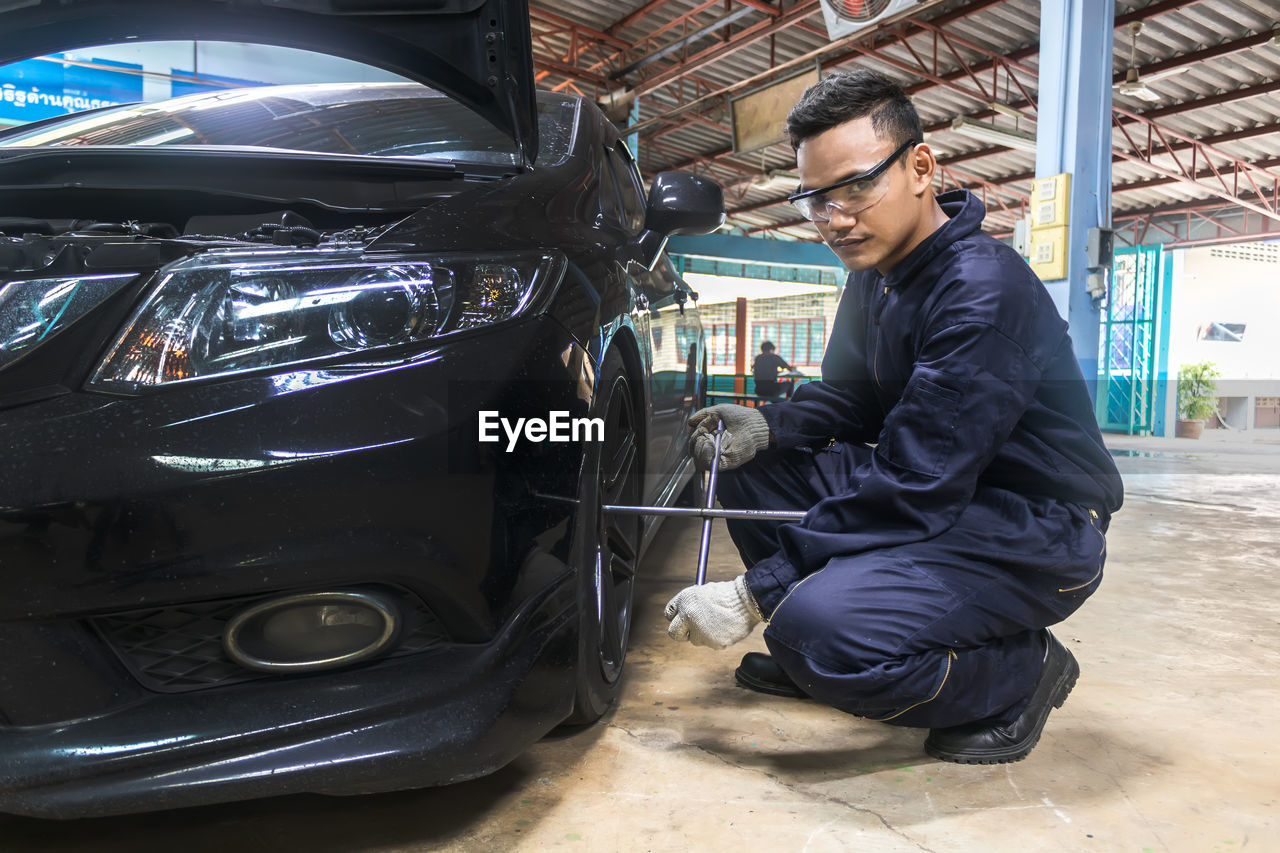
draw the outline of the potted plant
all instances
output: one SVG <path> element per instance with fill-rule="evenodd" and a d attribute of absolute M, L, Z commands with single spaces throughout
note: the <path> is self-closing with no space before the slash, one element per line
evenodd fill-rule
<path fill-rule="evenodd" d="M 1177 403 L 1178 417 L 1175 430 L 1176 437 L 1199 438 L 1202 433 L 1205 421 L 1217 412 L 1216 380 L 1220 375 L 1212 361 L 1180 365 L 1177 387 Z"/>

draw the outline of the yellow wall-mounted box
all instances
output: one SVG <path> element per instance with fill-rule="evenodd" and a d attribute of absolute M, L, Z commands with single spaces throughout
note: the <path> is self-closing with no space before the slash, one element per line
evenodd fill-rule
<path fill-rule="evenodd" d="M 1031 227 L 1033 231 L 1037 229 L 1063 227 L 1069 224 L 1070 173 L 1064 173 L 1034 179 L 1031 203 Z"/>
<path fill-rule="evenodd" d="M 1041 228 L 1032 230 L 1029 243 L 1031 268 L 1042 281 L 1047 281 L 1067 278 L 1067 226 L 1060 226 L 1055 228 Z"/>

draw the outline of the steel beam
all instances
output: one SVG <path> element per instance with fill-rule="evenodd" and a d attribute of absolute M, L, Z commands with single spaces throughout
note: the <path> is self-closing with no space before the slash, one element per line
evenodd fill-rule
<path fill-rule="evenodd" d="M 1115 185 L 1114 193 L 1129 192 L 1176 184 L 1180 184 L 1199 187 L 1199 181 L 1215 178 L 1219 173 L 1212 169 L 1204 169 L 1191 176 L 1194 180 L 1189 180 L 1182 178 L 1161 177 Z M 1280 167 L 1280 157 L 1254 162 L 1251 165 L 1264 169 L 1271 169 Z M 1123 162 L 1124 158 L 1117 155 L 1117 159 Z"/>
<path fill-rule="evenodd" d="M 717 31 L 724 28 L 745 17 L 755 14 L 755 8 L 746 7 L 730 13 L 647 55 L 610 74 L 610 78 L 616 81 L 630 73 L 652 64 Z"/>
<path fill-rule="evenodd" d="M 859 32 L 772 67 L 768 70 L 720 88 L 700 97 L 693 102 L 682 104 L 661 115 L 647 119 L 639 125 L 640 131 L 663 118 L 674 117 L 694 108 L 720 104 L 723 97 L 731 93 L 781 75 L 788 71 L 809 65 L 831 51 L 855 42 L 886 36 L 890 39 L 889 44 L 901 36 L 896 33 L 897 24 L 881 24 Z M 940 26 L 974 14 L 1001 3 L 1006 0 L 972 0 L 962 7 L 934 18 L 933 22 Z M 838 62 L 825 61 L 821 64 L 824 69 L 832 67 Z M 856 56 L 856 51 L 843 56 L 843 61 Z M 939 0 L 927 0 L 929 6 Z M 799 26 L 803 19 L 795 21 L 794 25 Z M 1027 55 L 1034 55 L 1034 50 Z"/>
<path fill-rule="evenodd" d="M 1151 215 L 1158 216 L 1175 213 L 1182 213 L 1190 211 L 1205 213 L 1232 209 L 1235 205 L 1215 199 L 1202 199 L 1186 202 L 1178 201 L 1141 208 L 1132 208 L 1116 211 L 1115 216 L 1120 218 L 1144 215 Z"/>
<path fill-rule="evenodd" d="M 999 56 L 941 30 L 949 17 L 961 18 L 997 4 L 1002 0 L 979 0 L 930 21 L 914 18 L 907 23 L 888 26 L 878 33 L 864 32 L 850 38 L 858 41 L 877 37 L 887 44 L 902 43 L 915 61 L 915 65 L 895 59 L 898 65 L 913 74 L 924 73 L 926 80 L 910 87 L 913 93 L 945 85 L 974 99 L 974 92 L 995 92 L 993 81 L 1003 72 L 1021 97 L 1015 106 L 1030 108 L 1028 87 L 1018 78 L 1029 70 L 1020 61 L 1037 53 L 1037 46 L 1033 45 Z M 1259 164 L 1262 169 L 1273 167 L 1274 161 L 1252 164 L 1224 153 L 1220 161 L 1231 160 L 1234 164 L 1216 172 L 1206 164 L 1198 144 L 1214 145 L 1238 139 L 1256 137 L 1272 131 L 1267 126 L 1218 135 L 1206 140 L 1186 140 L 1162 128 L 1167 144 L 1154 153 L 1158 157 L 1167 153 L 1174 161 L 1174 168 L 1151 162 L 1145 150 L 1137 157 L 1132 151 L 1113 155 L 1112 160 L 1136 163 L 1156 173 L 1154 178 L 1115 187 L 1115 192 L 1121 193 L 1181 182 L 1201 192 L 1209 192 L 1204 181 L 1213 180 L 1219 196 L 1225 190 L 1250 189 L 1249 178 L 1263 179 L 1248 167 Z M 1260 33 L 1143 66 L 1143 71 L 1148 73 L 1214 59 L 1252 48 L 1269 40 L 1272 33 Z M 1149 120 L 1272 93 L 1280 89 L 1280 80 L 1165 107 L 1139 114 Z M 618 40 L 605 41 L 613 32 L 660 8 L 667 0 L 655 0 L 611 27 L 603 34 L 584 26 L 571 31 L 565 25 L 568 21 L 551 13 L 536 13 L 544 23 L 560 27 L 582 43 L 600 42 L 600 48 L 616 49 Z M 725 147 L 676 164 L 677 168 L 701 167 L 726 169 L 743 175 L 757 173 L 758 167 L 749 167 L 733 162 L 731 148 Z M 726 52 L 710 55 L 706 51 L 677 66 L 659 73 L 674 81 L 695 66 L 690 63 L 706 64 L 731 53 L 736 39 L 744 39 L 742 47 L 763 37 L 755 32 L 736 34 L 729 42 L 710 50 Z M 1192 5 L 1196 0 L 1166 0 L 1114 17 L 1116 28 L 1127 25 L 1131 20 L 1144 20 Z M 939 164 L 955 172 L 954 165 L 1008 149 L 993 147 L 946 159 Z M 776 24 L 784 13 L 760 0 L 725 0 L 727 6 L 732 1 L 771 14 L 773 20 L 761 24 Z M 1030 178 L 1030 174 L 1018 174 L 985 182 L 991 191 Z M 696 101 L 705 106 L 733 87 L 715 87 L 708 84 L 707 93 L 698 95 Z M 861 46 L 857 49 L 823 63 L 829 67 L 852 56 L 871 55 L 882 61 L 884 57 Z M 730 211 L 731 215 L 746 214 L 786 201 L 779 199 L 744 206 Z M 562 61 L 542 63 L 543 72 L 571 73 L 569 64 Z M 947 50 L 959 67 L 939 72 L 942 56 Z M 986 56 L 982 63 L 966 63 L 960 48 Z M 1122 115 L 1117 126 L 1129 128 L 1132 139 L 1134 119 Z M 1195 155 L 1194 168 L 1177 160 L 1177 155 L 1191 154 Z M 917 51 L 926 36 L 934 42 L 933 52 Z M 582 76 L 587 82 L 608 88 L 601 80 L 601 74 L 592 72 L 594 79 Z M 656 88 L 662 84 L 656 75 L 639 85 Z M 804 225 L 797 222 L 769 226 L 770 230 Z M 982 110 L 973 117 L 991 116 L 992 111 Z M 1159 138 L 1154 124 L 1148 124 L 1154 138 Z M 773 69 L 767 74 L 758 76 L 762 79 L 778 71 Z M 996 200 L 1009 197 L 996 192 Z M 686 110 L 691 105 L 683 104 L 677 110 Z M 1258 205 L 1265 211 L 1272 205 L 1266 204 Z M 955 177 L 964 180 L 964 174 L 959 171 Z M 581 57 L 585 48 L 579 48 L 577 55 Z M 1113 83 L 1123 76 L 1113 75 Z M 791 22 L 796 25 L 802 22 L 801 18 Z M 828 54 L 832 45 L 823 47 Z M 668 127 L 659 133 L 673 131 Z"/>
<path fill-rule="evenodd" d="M 1268 42 L 1274 37 L 1274 31 L 1266 31 L 1189 53 L 1177 55 L 1139 67 L 1143 76 L 1191 65 L 1252 49 Z M 1123 83 L 1126 78 L 1126 72 L 1120 72 L 1113 75 L 1113 84 Z"/>
<path fill-rule="evenodd" d="M 582 80 L 607 90 L 617 88 L 618 84 L 601 75 L 592 73 L 558 60 L 539 56 L 535 56 L 533 60 L 534 68 L 565 75 L 571 80 Z"/>
<path fill-rule="evenodd" d="M 1245 140 L 1280 132 L 1280 123 L 1276 123 L 1217 135 L 1198 140 L 1202 144 L 1213 146 L 1231 142 Z M 999 145 L 938 159 L 939 165 L 946 165 L 1008 152 L 1014 149 Z M 1015 183 L 1033 179 L 1034 171 L 1028 171 L 1003 176 L 993 181 L 999 184 Z M 1179 142 L 1172 144 L 1172 150 L 1178 152 L 1188 151 L 1194 146 L 1190 143 Z M 1133 184 L 1122 184 L 1115 187 L 1117 192 L 1137 187 Z M 1113 163 L 1122 162 L 1124 158 L 1113 154 Z M 1167 183 L 1163 178 L 1152 182 L 1152 186 Z M 1255 163 L 1264 168 L 1270 168 L 1271 164 Z"/>
<path fill-rule="evenodd" d="M 880 49 L 932 31 L 922 24 L 937 28 L 965 16 L 975 14 L 1003 0 L 983 0 L 965 6 L 927 22 L 922 22 L 917 18 L 910 19 L 911 26 L 900 32 L 885 32 L 885 39 L 877 45 Z M 976 77 L 999 69 L 1002 61 L 1010 68 L 1024 70 L 1021 60 L 1037 55 L 1039 46 L 1032 45 L 990 61 L 954 70 L 938 75 L 944 83 L 951 84 L 968 77 Z M 1149 71 L 1162 70 L 1248 49 L 1270 37 L 1265 34 L 1259 34 L 1144 67 Z M 1120 28 L 1135 20 L 1145 20 L 1189 5 L 1198 0 L 1168 0 L 1115 18 L 1115 27 Z M 824 69 L 835 67 L 866 54 L 865 49 L 854 49 L 823 62 Z M 940 83 L 926 81 L 906 87 L 907 94 L 912 95 L 937 87 Z M 1009 105 L 1023 109 L 1034 107 L 1033 101 L 1025 96 Z M 1272 88 L 1261 87 L 1256 91 L 1241 91 L 1236 94 L 1246 98 L 1272 91 Z M 967 116 L 976 119 L 988 118 L 997 114 L 991 110 L 982 110 Z M 734 87 L 725 87 L 700 99 L 707 102 L 718 95 L 726 94 Z M 1200 107 L 1175 105 L 1165 115 Z M 926 127 L 926 131 L 947 130 L 948 122 Z M 1211 107 L 1214 103 L 1196 101 L 1187 103 Z M 1233 96 L 1227 94 L 1219 104 L 1234 100 Z M 861 39 L 867 34 L 859 33 L 849 39 Z M 641 129 L 655 120 L 651 118 L 642 123 Z M 677 114 L 691 105 L 685 105 L 676 109 Z"/>
<path fill-rule="evenodd" d="M 1114 154 L 1171 179 L 1280 221 L 1280 175 L 1273 174 L 1264 168 L 1239 159 L 1220 149 L 1162 127 L 1147 119 L 1145 114 L 1139 115 L 1120 108 L 1113 108 L 1113 120 L 1134 152 L 1116 150 Z M 1127 128 L 1142 124 L 1148 128 L 1145 146 L 1134 140 Z M 1190 164 L 1184 163 L 1180 154 L 1187 153 L 1186 149 L 1174 151 L 1170 138 L 1189 146 Z M 1207 181 L 1198 180 L 1197 160 L 1203 163 L 1211 174 Z M 1153 162 L 1158 155 L 1172 158 L 1177 168 L 1173 169 Z M 1242 191 L 1252 190 L 1261 203 L 1247 202 L 1242 195 Z M 1120 123 L 1121 116 L 1131 121 L 1127 126 Z M 1225 161 L 1227 165 L 1220 169 L 1215 160 Z"/>
<path fill-rule="evenodd" d="M 1236 102 L 1258 96 L 1280 91 L 1280 79 L 1266 83 L 1222 93 L 1147 111 L 1141 114 L 1145 119 L 1152 120 L 1214 106 Z"/>
<path fill-rule="evenodd" d="M 646 35 L 638 42 L 636 46 L 648 44 L 654 46 L 659 46 L 657 37 L 668 31 L 677 27 L 683 27 L 683 31 L 687 34 L 689 23 L 700 14 L 710 9 L 721 5 L 724 0 L 703 0 L 700 4 L 684 11 L 676 17 L 661 25 Z"/>
<path fill-rule="evenodd" d="M 730 55 L 767 36 L 785 29 L 793 23 L 819 10 L 819 0 L 797 0 L 793 6 L 774 18 L 757 23 L 735 34 L 726 43 L 705 49 L 673 67 L 662 71 L 636 85 L 633 89 L 637 96 L 642 96 L 689 72 Z"/>
<path fill-rule="evenodd" d="M 645 17 L 671 2 L 671 0 L 651 0 L 649 2 L 613 24 L 606 28 L 608 34 L 613 35 L 637 23 Z"/>
<path fill-rule="evenodd" d="M 1190 152 L 1198 144 L 1212 147 L 1217 145 L 1280 132 L 1280 122 L 1217 135 L 1206 139 L 1189 142 L 1179 135 L 1171 147 L 1172 151 L 1178 153 Z M 1113 193 L 1123 193 L 1181 182 L 1198 185 L 1181 177 L 1160 174 L 1160 177 L 1138 182 L 1113 185 Z M 1010 149 L 1000 146 L 980 150 L 950 158 L 941 158 L 938 162 L 940 167 L 951 167 L 956 163 L 993 154 L 1006 152 Z M 1026 171 L 986 181 L 992 186 L 1003 187 L 1032 180 L 1035 171 Z M 741 208 L 734 208 L 727 211 L 730 216 L 740 213 L 748 213 L 786 202 L 784 197 L 770 201 L 756 202 Z M 1280 159 L 1271 159 L 1251 164 L 1262 169 L 1280 168 Z M 706 163 L 715 162 L 721 153 L 729 153 L 727 148 L 721 151 L 708 153 Z M 1132 158 L 1113 152 L 1112 162 L 1133 162 Z M 1206 169 L 1196 173 L 1199 179 L 1213 177 L 1213 171 Z M 784 165 L 783 169 L 792 167 Z"/>
<path fill-rule="evenodd" d="M 782 9 L 763 0 L 734 0 L 734 2 L 743 4 L 775 17 L 781 14 Z"/>
<path fill-rule="evenodd" d="M 1023 59 L 1036 55 L 1039 46 L 1032 45 L 977 66 L 943 75 L 946 82 L 955 82 L 971 74 L 980 75 L 995 68 L 1000 61 L 1015 66 Z M 1115 27 L 1120 28 L 1135 20 L 1146 20 L 1190 5 L 1200 0 L 1166 0 L 1116 17 Z M 752 82 L 758 82 L 772 75 L 812 60 L 837 45 L 827 45 L 820 49 L 782 64 L 765 73 L 710 93 L 697 100 L 704 102 L 726 94 Z M 1005 0 L 977 0 L 927 22 L 932 27 L 940 28 L 951 22 L 978 13 Z M 671 0 L 654 0 L 608 28 L 602 35 L 610 37 L 667 4 Z M 884 46 L 927 32 L 917 17 L 912 19 L 916 23 L 901 33 L 890 35 Z M 881 36 L 890 31 L 894 25 L 884 25 L 852 35 L 849 40 L 863 40 Z M 854 50 L 823 62 L 825 68 L 835 67 L 861 55 Z M 694 69 L 685 63 L 663 73 L 679 76 Z M 718 59 L 719 55 L 699 59 L 700 54 L 688 60 L 700 64 Z M 931 87 L 928 83 L 910 87 L 907 94 L 913 94 Z M 1206 57 L 1214 50 L 1223 49 L 1223 53 L 1235 51 L 1220 46 L 1206 50 Z M 675 114 L 693 106 L 683 103 L 671 112 Z M 637 127 L 642 131 L 652 119 L 647 119 Z M 955 36 L 949 36 L 954 43 L 960 43 Z M 1162 62 L 1158 68 L 1172 67 Z M 982 117 L 991 113 L 981 113 L 973 117 Z M 802 16 L 795 24 L 804 21 Z"/>
<path fill-rule="evenodd" d="M 1219 244 L 1280 237 L 1273 220 L 1249 214 L 1233 204 L 1217 205 L 1185 209 L 1172 206 L 1123 213 L 1115 218 L 1117 236 L 1134 246 L 1147 241 L 1147 235 L 1154 229 L 1170 238 L 1163 243 L 1171 248 Z M 1126 230 L 1132 235 L 1127 241 L 1122 235 Z"/>
<path fill-rule="evenodd" d="M 593 40 L 610 45 L 623 50 L 630 48 L 631 44 L 610 34 L 598 31 L 545 9 L 539 6 L 530 6 L 530 14 L 531 20 L 542 21 L 560 28 L 564 31 L 573 32 L 587 36 Z"/>

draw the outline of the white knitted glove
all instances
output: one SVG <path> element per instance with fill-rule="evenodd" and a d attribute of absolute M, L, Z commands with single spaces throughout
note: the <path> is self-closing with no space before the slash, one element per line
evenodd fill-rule
<path fill-rule="evenodd" d="M 724 421 L 725 431 L 722 437 L 720 461 L 720 469 L 727 470 L 737 468 L 754 458 L 757 452 L 768 447 L 770 431 L 767 422 L 757 409 L 733 404 L 721 404 L 697 410 L 690 418 L 688 423 L 693 429 L 690 441 L 690 452 L 697 466 L 703 470 L 709 470 L 714 454 L 714 434 L 718 419 Z"/>
<path fill-rule="evenodd" d="M 671 622 L 667 634 L 676 641 L 688 639 L 695 645 L 723 649 L 747 637 L 763 617 L 745 581 L 745 574 L 732 581 L 715 582 L 687 587 L 676 595 L 666 606 L 664 613 Z"/>

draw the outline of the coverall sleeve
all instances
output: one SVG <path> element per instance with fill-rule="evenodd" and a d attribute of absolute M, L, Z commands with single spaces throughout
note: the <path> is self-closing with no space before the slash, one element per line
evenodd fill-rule
<path fill-rule="evenodd" d="M 833 437 L 852 442 L 874 441 L 880 427 L 881 409 L 872 385 L 871 371 L 865 359 L 865 305 L 860 305 L 859 296 L 862 290 L 855 276 L 851 276 L 839 303 L 833 325 L 848 336 L 847 346 L 828 346 L 822 365 L 823 380 L 801 384 L 788 400 L 759 408 L 768 423 L 775 447 L 785 449 L 827 441 Z"/>
<path fill-rule="evenodd" d="M 974 495 L 979 475 L 993 459 L 1033 399 L 1046 365 L 990 322 L 960 320 L 927 328 L 903 395 L 886 416 L 870 461 L 858 467 L 844 493 L 826 498 L 813 507 L 800 522 L 779 528 L 780 551 L 747 570 L 747 582 L 765 614 L 771 614 L 792 583 L 824 566 L 831 558 L 930 539 L 952 526 Z"/>
<path fill-rule="evenodd" d="M 831 436 L 850 441 L 868 442 L 875 438 L 875 428 L 868 426 L 866 414 L 878 406 L 870 392 L 869 383 L 839 382 L 815 381 L 798 386 L 790 400 L 765 406 L 759 409 L 768 424 L 775 446 L 782 449 L 827 441 Z"/>

